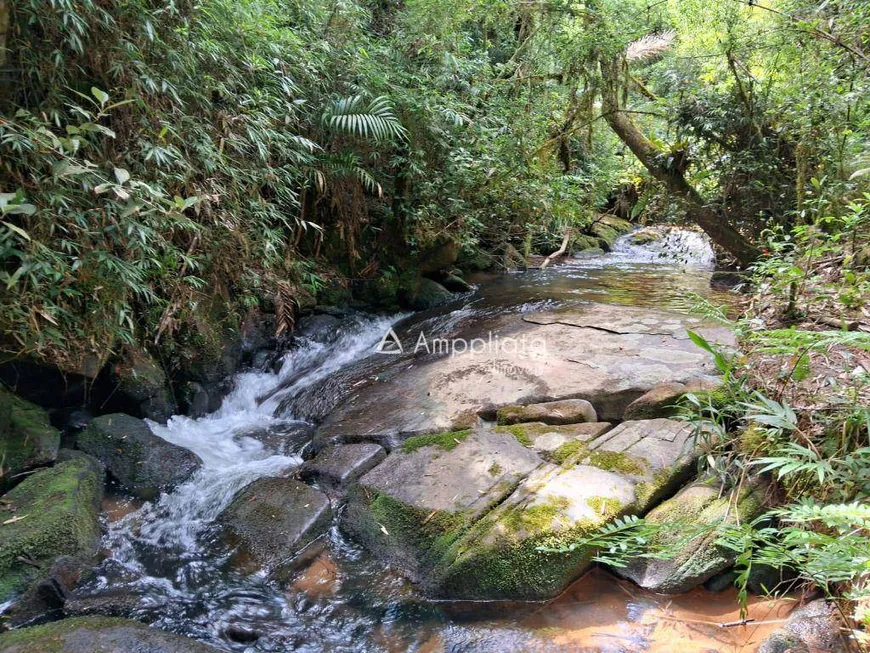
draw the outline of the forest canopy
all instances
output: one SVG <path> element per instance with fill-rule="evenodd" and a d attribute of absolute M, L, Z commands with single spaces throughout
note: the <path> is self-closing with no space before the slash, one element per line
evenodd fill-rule
<path fill-rule="evenodd" d="M 258 304 L 278 305 L 279 329 L 290 330 L 295 310 L 315 297 L 355 294 L 389 307 L 422 259 L 449 242 L 467 262 L 486 256 L 497 265 L 507 248 L 549 254 L 568 232 L 582 235 L 603 212 L 627 218 L 693 224 L 710 234 L 726 259 L 745 267 L 763 254 L 771 237 L 820 218 L 846 215 L 870 180 L 867 129 L 870 5 L 859 0 L 662 0 L 524 1 L 510 0 L 309 1 L 219 0 L 204 2 L 13 0 L 0 9 L 0 232 L 3 348 L 76 371 L 131 343 L 167 348 L 191 340 L 204 319 L 235 322 Z M 216 292 L 224 298 L 217 316 L 203 308 Z"/>

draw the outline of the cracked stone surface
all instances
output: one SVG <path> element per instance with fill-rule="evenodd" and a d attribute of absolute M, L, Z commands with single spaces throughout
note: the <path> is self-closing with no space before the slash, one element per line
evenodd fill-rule
<path fill-rule="evenodd" d="M 503 345 L 484 348 L 481 352 L 397 361 L 392 367 L 365 378 L 319 428 L 317 441 L 324 446 L 332 442 L 370 439 L 386 443 L 408 434 L 449 429 L 462 414 L 488 406 L 579 398 L 591 401 L 601 421 L 619 419 L 627 405 L 663 382 L 689 383 L 692 379 L 716 374 L 711 356 L 694 345 L 685 333 L 689 328 L 719 346 L 734 346 L 733 332 L 720 324 L 696 316 L 613 305 L 594 304 L 566 311 L 500 316 L 467 332 L 460 331 L 450 337 L 480 337 L 487 326 Z M 508 337 L 527 344 L 525 351 L 514 352 L 503 344 Z"/>
<path fill-rule="evenodd" d="M 594 551 L 582 546 L 569 554 L 540 552 L 539 547 L 567 546 L 614 519 L 627 514 L 642 515 L 691 472 L 694 458 L 690 450 L 692 427 L 682 422 L 658 419 L 623 423 L 609 432 L 606 424 L 580 424 L 565 426 L 526 424 L 493 428 L 482 426 L 465 433 L 449 451 L 436 443 L 407 452 L 395 451 L 351 489 L 340 527 L 382 559 L 424 585 L 429 595 L 450 599 L 548 599 L 558 594 L 588 568 Z M 538 455 L 537 439 L 546 439 L 554 434 L 573 444 L 567 455 L 559 457 L 559 464 L 548 462 Z M 450 446 L 451 437 L 438 440 Z"/>

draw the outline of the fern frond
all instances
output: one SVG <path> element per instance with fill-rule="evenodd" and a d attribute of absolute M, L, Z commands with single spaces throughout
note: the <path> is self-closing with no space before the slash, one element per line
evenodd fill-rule
<path fill-rule="evenodd" d="M 360 94 L 338 99 L 324 115 L 324 121 L 331 128 L 363 138 L 381 141 L 391 138 L 402 139 L 406 138 L 406 131 L 400 122 L 389 99 L 382 96 L 374 98 L 371 102 L 365 105 L 365 95 Z"/>

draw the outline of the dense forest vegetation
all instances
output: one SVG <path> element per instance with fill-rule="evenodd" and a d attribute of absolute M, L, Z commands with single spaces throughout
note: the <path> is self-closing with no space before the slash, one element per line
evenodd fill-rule
<path fill-rule="evenodd" d="M 0 342 L 6 359 L 24 358 L 90 377 L 127 350 L 148 351 L 173 377 L 253 312 L 274 314 L 277 335 L 291 333 L 296 315 L 307 306 L 361 301 L 386 309 L 404 306 L 420 275 L 454 265 L 463 269 L 510 268 L 525 256 L 598 243 L 604 213 L 633 221 L 692 225 L 709 234 L 723 266 L 754 282 L 740 328 L 742 355 L 716 357 L 729 382 L 724 393 L 694 400 L 693 418 L 717 424 L 705 461 L 717 475 L 736 477 L 761 469 L 778 474 L 780 509 L 722 535 L 745 562 L 744 591 L 751 564 L 790 565 L 798 577 L 853 600 L 847 613 L 865 619 L 870 557 L 870 468 L 867 307 L 870 290 L 870 4 L 862 0 L 220 0 L 197 3 L 186 0 L 0 0 Z M 654 526 L 638 519 L 601 536 L 602 558 L 613 562 L 653 536 Z"/>

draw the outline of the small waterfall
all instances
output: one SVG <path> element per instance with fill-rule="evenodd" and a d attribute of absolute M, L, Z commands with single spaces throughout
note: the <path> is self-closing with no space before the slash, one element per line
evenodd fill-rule
<path fill-rule="evenodd" d="M 98 568 L 98 579 L 88 589 L 97 592 L 124 589 L 140 596 L 140 607 L 144 613 L 162 605 L 160 622 L 170 629 L 181 616 L 165 609 L 170 605 L 205 604 L 203 594 L 214 590 L 226 552 L 214 547 L 214 520 L 229 503 L 238 490 L 258 478 L 279 475 L 299 465 L 302 459 L 297 452 L 275 452 L 253 435 L 275 429 L 279 432 L 289 419 L 274 417 L 277 397 L 257 401 L 287 378 L 298 377 L 288 388 L 292 390 L 315 383 L 345 366 L 371 354 L 383 334 L 398 318 L 356 316 L 350 325 L 343 325 L 340 335 L 327 343 L 307 340 L 285 356 L 278 373 L 246 372 L 236 376 L 234 389 L 216 413 L 197 419 L 176 415 L 165 425 L 148 422 L 153 432 L 168 441 L 194 451 L 204 464 L 186 483 L 109 525 L 102 544 L 112 555 Z M 236 590 L 250 592 L 249 584 L 264 580 L 240 579 Z M 214 625 L 199 633 L 204 638 L 215 638 Z M 225 614 L 229 607 L 214 612 Z M 228 589 L 225 577 L 221 589 Z"/>
<path fill-rule="evenodd" d="M 619 259 L 636 263 L 665 263 L 712 269 L 715 263 L 715 254 L 709 238 L 700 232 L 681 228 L 660 226 L 642 228 L 620 237 L 615 243 L 612 254 Z"/>

